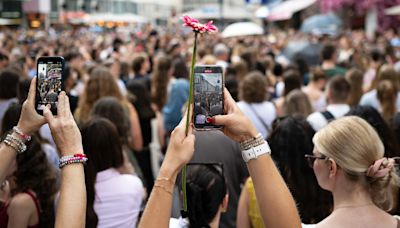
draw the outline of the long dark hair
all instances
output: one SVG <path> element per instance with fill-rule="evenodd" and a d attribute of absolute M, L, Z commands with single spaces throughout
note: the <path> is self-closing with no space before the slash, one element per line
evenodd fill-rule
<path fill-rule="evenodd" d="M 115 126 L 119 134 L 120 140 L 123 145 L 128 145 L 130 134 L 131 125 L 127 111 L 118 100 L 117 98 L 113 97 L 104 97 L 95 102 L 90 115 L 91 119 L 92 118 L 100 117 L 105 118 L 111 121 Z"/>
<path fill-rule="evenodd" d="M 219 171 L 216 165 L 208 164 L 197 165 L 189 166 L 190 168 L 188 172 L 187 182 L 188 215 L 190 226 L 191 228 L 209 227 L 209 223 L 213 220 L 227 192 L 226 184 L 222 169 Z"/>
<path fill-rule="evenodd" d="M 292 193 L 298 205 L 299 212 L 304 223 L 317 223 L 329 215 L 332 207 L 332 197 L 330 193 L 320 188 L 314 173 L 312 169 L 308 165 L 306 159 L 304 158 L 305 154 L 312 154 L 313 148 L 312 138 L 315 133 L 309 123 L 302 116 L 291 116 L 281 120 L 272 132 L 269 139 L 272 155 L 284 179 Z"/>
<path fill-rule="evenodd" d="M 144 120 L 146 120 L 151 119 L 155 117 L 155 114 L 151 107 L 151 100 L 149 92 L 146 88 L 145 84 L 141 81 L 135 80 L 131 80 L 127 85 L 127 90 L 131 93 L 137 98 L 132 102 L 138 113 L 139 119 Z"/>
<path fill-rule="evenodd" d="M 83 148 L 88 157 L 89 161 L 85 167 L 85 178 L 87 193 L 86 225 L 86 227 L 97 227 L 98 221 L 97 215 L 94 209 L 95 194 L 95 185 L 97 173 L 110 168 L 117 168 L 121 166 L 123 162 L 122 150 L 117 130 L 115 126 L 108 120 L 103 118 L 96 118 L 89 121 L 81 130 L 82 138 Z"/>
<path fill-rule="evenodd" d="M 49 162 L 45 153 L 42 148 L 38 137 L 33 134 L 31 141 L 26 143 L 27 149 L 24 153 L 18 154 L 16 159 L 17 165 L 17 169 L 14 174 L 16 186 L 11 192 L 12 196 L 15 196 L 16 194 L 30 191 L 34 192 L 39 202 L 40 208 L 39 221 L 40 227 L 54 227 L 55 220 L 54 205 L 54 197 L 58 190 L 55 170 Z M 11 130 L 18 122 L 22 107 L 20 104 L 15 103 L 6 111 L 2 126 L 2 134 L 3 134 Z"/>
<path fill-rule="evenodd" d="M 378 111 L 374 108 L 370 106 L 356 106 L 351 109 L 345 116 L 356 116 L 360 117 L 365 120 L 375 129 L 384 145 L 385 152 L 384 155 L 386 157 L 394 157 L 400 155 L 398 142 L 396 140 L 395 133 L 385 121 Z"/>
<path fill-rule="evenodd" d="M 165 56 L 159 58 L 152 78 L 152 82 L 151 95 L 153 103 L 157 106 L 158 110 L 162 111 L 161 110 L 164 106 L 167 100 L 167 87 L 169 80 L 169 70 L 170 70 L 172 66 L 172 62 L 171 58 Z"/>

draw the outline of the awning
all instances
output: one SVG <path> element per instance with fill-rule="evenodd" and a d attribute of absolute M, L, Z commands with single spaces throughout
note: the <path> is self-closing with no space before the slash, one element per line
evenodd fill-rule
<path fill-rule="evenodd" d="M 388 15 L 400 15 L 400 5 L 396 5 L 398 6 L 394 6 L 389 8 L 385 10 L 385 14 Z"/>
<path fill-rule="evenodd" d="M 285 1 L 271 9 L 268 18 L 269 21 L 274 21 L 287 20 L 291 18 L 293 14 L 310 6 L 314 4 L 317 0 L 287 0 L 289 1 Z"/>
<path fill-rule="evenodd" d="M 17 25 L 21 24 L 21 19 L 15 18 L 17 19 L 12 19 L 0 18 L 0 25 Z"/>
<path fill-rule="evenodd" d="M 121 14 L 101 13 L 97 13 L 95 14 L 90 14 L 85 18 L 85 22 L 88 23 L 96 23 L 100 21 L 107 22 L 113 22 L 118 23 L 116 22 L 131 23 L 144 23 L 148 21 L 147 19 L 141 16 L 134 14 Z"/>
<path fill-rule="evenodd" d="M 186 12 L 181 15 L 187 15 L 197 19 L 216 19 L 221 18 L 220 6 L 216 5 L 208 5 L 196 10 Z M 233 19 L 231 20 L 240 19 L 248 19 L 252 18 L 252 14 L 245 8 L 241 7 L 237 7 L 225 6 L 224 5 L 222 13 L 222 17 L 225 19 Z"/>

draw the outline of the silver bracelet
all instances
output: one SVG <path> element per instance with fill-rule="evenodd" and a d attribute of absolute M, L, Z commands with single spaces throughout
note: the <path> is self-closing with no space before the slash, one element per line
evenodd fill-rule
<path fill-rule="evenodd" d="M 251 148 L 256 147 L 264 143 L 264 139 L 261 133 L 259 133 L 254 137 L 250 138 L 240 143 L 241 150 L 247 150 Z"/>
<path fill-rule="evenodd" d="M 4 143 L 8 146 L 12 148 L 19 154 L 24 152 L 25 150 L 26 152 L 27 147 L 22 140 L 21 140 L 17 138 L 11 134 L 8 134 L 4 140 Z"/>

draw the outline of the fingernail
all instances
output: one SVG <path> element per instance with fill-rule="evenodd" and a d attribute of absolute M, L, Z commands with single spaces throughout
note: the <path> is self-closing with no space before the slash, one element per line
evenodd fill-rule
<path fill-rule="evenodd" d="M 213 117 L 208 117 L 207 120 L 207 122 L 213 124 L 215 122 L 215 118 Z"/>

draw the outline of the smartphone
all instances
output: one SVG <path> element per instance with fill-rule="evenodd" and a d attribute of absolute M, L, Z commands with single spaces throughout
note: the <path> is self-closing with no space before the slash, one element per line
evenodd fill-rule
<path fill-rule="evenodd" d="M 224 85 L 223 72 L 221 66 L 207 65 L 202 66 L 195 66 L 194 73 L 194 86 L 193 90 L 194 102 L 194 109 L 193 122 L 196 129 L 204 130 L 221 128 L 222 126 L 212 124 L 211 117 L 216 115 L 220 115 L 224 113 L 224 100 L 223 93 Z"/>
<path fill-rule="evenodd" d="M 64 80 L 65 62 L 63 57 L 59 56 L 55 56 L 51 57 L 40 57 L 37 61 L 37 69 L 36 92 L 36 101 L 35 103 L 36 109 L 39 114 L 43 114 L 43 107 L 48 104 L 52 105 L 51 106 L 51 111 L 55 116 L 57 113 L 57 108 L 58 96 L 60 92 L 64 90 Z"/>

